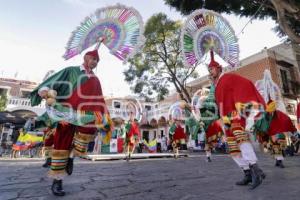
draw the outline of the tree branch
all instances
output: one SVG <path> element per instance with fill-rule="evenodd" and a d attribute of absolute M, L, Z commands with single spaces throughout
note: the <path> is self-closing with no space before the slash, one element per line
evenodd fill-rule
<path fill-rule="evenodd" d="M 300 44 L 300 38 L 298 34 L 293 31 L 291 27 L 289 26 L 288 21 L 285 16 L 287 7 L 289 10 L 289 6 L 285 5 L 288 4 L 284 1 L 280 0 L 271 0 L 272 3 L 276 9 L 277 13 L 277 20 L 279 24 L 279 25 L 282 29 L 288 36 L 292 41 L 298 44 Z"/>

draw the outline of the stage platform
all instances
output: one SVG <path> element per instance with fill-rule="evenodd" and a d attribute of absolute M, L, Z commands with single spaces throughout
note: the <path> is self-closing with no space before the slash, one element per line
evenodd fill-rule
<path fill-rule="evenodd" d="M 121 154 L 96 154 L 98 155 L 92 154 L 88 155 L 83 157 L 82 158 L 94 161 L 105 160 L 124 160 L 126 159 L 126 155 L 123 153 Z M 160 158 L 174 158 L 174 154 L 172 153 L 135 153 L 131 155 L 131 159 L 143 159 Z M 186 153 L 181 153 L 180 152 L 179 157 L 188 157 L 188 154 Z"/>

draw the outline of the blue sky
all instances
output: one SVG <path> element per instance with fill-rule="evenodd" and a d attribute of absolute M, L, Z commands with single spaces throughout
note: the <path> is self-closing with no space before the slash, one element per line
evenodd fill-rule
<path fill-rule="evenodd" d="M 67 66 L 74 65 L 78 65 L 82 63 L 82 57 L 78 56 L 67 61 L 62 58 L 66 44 L 72 31 L 76 28 L 85 17 L 91 14 L 98 8 L 116 4 L 119 3 L 133 7 L 139 11 L 143 18 L 144 22 L 152 15 L 159 12 L 165 12 L 171 19 L 178 20 L 186 20 L 175 9 L 171 9 L 163 3 L 163 0 L 128 0 L 124 1 L 120 0 L 0 0 L 0 53 L 1 57 L 0 62 L 0 77 L 7 77 L 35 81 L 39 82 L 44 76 L 48 70 L 53 70 L 57 71 Z M 105 47 L 100 48 L 101 59 L 96 72 L 99 77 L 102 84 L 103 91 L 105 95 L 123 96 L 130 93 L 129 86 L 124 80 L 123 72 L 126 67 L 115 57 L 109 54 Z M 254 21 L 247 26 L 243 34 L 239 34 L 240 54 L 241 59 L 251 55 L 261 50 L 265 47 L 271 47 L 280 43 L 280 39 L 276 35 L 270 28 L 274 27 L 274 22 L 270 20 Z M 237 34 L 238 34 L 249 19 L 234 17 L 236 16 L 225 16 Z"/>

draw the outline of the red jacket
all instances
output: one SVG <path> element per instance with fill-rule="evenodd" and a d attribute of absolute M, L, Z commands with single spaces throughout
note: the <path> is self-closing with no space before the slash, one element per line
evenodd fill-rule
<path fill-rule="evenodd" d="M 297 122 L 300 123 L 300 101 L 297 106 L 297 112 L 296 110 L 297 114 L 296 112 L 297 119 Z"/>
<path fill-rule="evenodd" d="M 264 100 L 257 90 L 254 84 L 249 80 L 241 76 L 231 73 L 227 73 L 220 77 L 220 78 L 217 83 L 215 90 L 215 94 L 216 102 L 220 111 L 220 116 L 224 116 L 231 113 L 232 111 L 236 111 L 235 104 L 238 103 L 246 103 L 255 102 L 263 105 L 265 109 L 265 104 Z"/>
<path fill-rule="evenodd" d="M 279 133 L 288 132 L 295 132 L 296 130 L 296 129 L 288 115 L 278 110 L 276 110 L 273 117 L 268 131 L 268 135 L 271 136 L 275 135 Z"/>
<path fill-rule="evenodd" d="M 208 127 L 206 131 L 206 138 L 209 138 L 215 135 L 219 135 L 218 134 L 223 132 L 222 125 L 219 120 L 215 120 L 215 121 L 211 123 Z"/>
<path fill-rule="evenodd" d="M 173 136 L 173 140 L 187 139 L 186 138 L 186 134 L 185 136 L 184 129 L 179 125 L 177 126 L 176 127 L 175 132 Z"/>
<path fill-rule="evenodd" d="M 140 137 L 141 139 L 141 136 L 138 124 L 136 122 L 132 122 L 131 125 L 129 132 L 127 134 L 128 137 L 134 137 L 132 136 L 137 135 L 139 139 Z"/>
<path fill-rule="evenodd" d="M 91 77 L 81 85 L 75 89 L 69 98 L 65 101 L 63 101 L 72 105 L 73 109 L 85 110 L 92 111 L 101 111 L 101 113 L 104 113 L 106 106 L 105 108 L 105 103 L 102 91 L 101 85 L 98 78 L 94 75 L 91 75 Z"/>

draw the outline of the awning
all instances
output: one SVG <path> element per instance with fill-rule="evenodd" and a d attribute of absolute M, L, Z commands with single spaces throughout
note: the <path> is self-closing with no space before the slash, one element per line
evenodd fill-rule
<path fill-rule="evenodd" d="M 10 123 L 15 124 L 25 124 L 26 120 L 26 119 L 16 115 L 10 112 L 0 112 L 0 124 Z"/>

